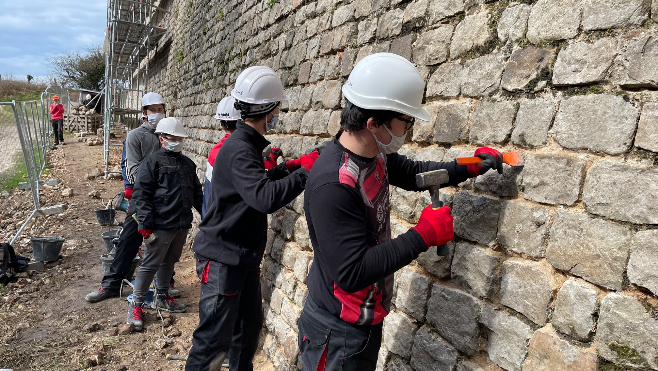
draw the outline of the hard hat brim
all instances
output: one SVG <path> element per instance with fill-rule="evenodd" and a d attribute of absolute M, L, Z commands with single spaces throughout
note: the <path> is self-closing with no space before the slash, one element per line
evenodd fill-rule
<path fill-rule="evenodd" d="M 415 107 L 407 105 L 400 101 L 384 97 L 367 97 L 358 94 L 349 89 L 344 85 L 342 89 L 344 97 L 353 104 L 363 109 L 392 111 L 408 115 L 424 121 L 430 121 L 430 115 L 421 107 Z"/>

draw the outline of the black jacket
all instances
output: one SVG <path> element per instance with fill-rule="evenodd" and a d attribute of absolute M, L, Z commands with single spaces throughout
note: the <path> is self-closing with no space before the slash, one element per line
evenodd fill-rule
<path fill-rule="evenodd" d="M 227 139 L 218 153 L 213 168 L 211 193 L 206 213 L 197 233 L 193 247 L 194 252 L 206 258 L 232 266 L 236 266 L 246 270 L 258 269 L 266 245 L 267 214 L 272 213 L 294 200 L 304 189 L 309 172 L 302 168 L 288 174 L 285 163 L 266 171 L 263 164 L 262 151 L 269 143 L 261 134 L 248 125 L 238 122 L 236 131 Z"/>
<path fill-rule="evenodd" d="M 164 229 L 190 229 L 193 221 L 192 206 L 201 214 L 203 199 L 202 187 L 196 173 L 196 165 L 186 156 L 162 148 L 147 156 L 140 164 L 134 186 L 132 202 L 136 211 L 136 215 L 139 222 L 139 229 L 145 230 Z"/>

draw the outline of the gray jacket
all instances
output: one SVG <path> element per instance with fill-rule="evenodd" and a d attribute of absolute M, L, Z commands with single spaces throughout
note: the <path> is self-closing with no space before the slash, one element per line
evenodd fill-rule
<path fill-rule="evenodd" d="M 144 123 L 139 127 L 130 131 L 127 136 L 126 141 L 127 180 L 132 184 L 135 184 L 135 178 L 137 175 L 139 166 L 143 159 L 149 155 L 159 150 L 161 147 L 158 137 L 154 132 L 156 128 L 152 128 L 148 123 Z"/>

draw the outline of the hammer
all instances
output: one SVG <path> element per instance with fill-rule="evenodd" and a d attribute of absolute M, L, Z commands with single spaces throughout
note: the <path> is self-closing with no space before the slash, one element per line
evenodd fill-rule
<path fill-rule="evenodd" d="M 416 174 L 416 183 L 418 187 L 427 189 L 429 190 L 432 203 L 432 207 L 435 211 L 443 206 L 443 202 L 440 200 L 439 195 L 440 186 L 449 182 L 449 175 L 447 170 L 443 169 L 437 170 Z M 447 244 L 437 246 L 437 255 L 441 256 L 445 256 L 449 255 L 449 250 Z"/>

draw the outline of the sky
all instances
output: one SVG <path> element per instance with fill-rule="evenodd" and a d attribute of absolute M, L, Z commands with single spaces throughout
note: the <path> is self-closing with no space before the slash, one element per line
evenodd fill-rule
<path fill-rule="evenodd" d="M 37 77 L 45 77 L 51 75 L 51 68 L 47 59 L 54 56 L 70 52 L 81 51 L 93 46 L 102 46 L 107 20 L 107 0 L 0 0 L 0 76 L 12 75 L 18 79 L 25 79 L 28 74 Z"/>

